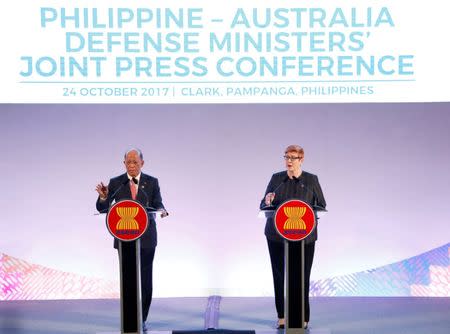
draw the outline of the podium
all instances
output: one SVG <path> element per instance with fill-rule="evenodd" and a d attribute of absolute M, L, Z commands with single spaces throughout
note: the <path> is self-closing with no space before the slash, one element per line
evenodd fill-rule
<path fill-rule="evenodd" d="M 141 276 L 140 239 L 147 229 L 149 220 L 156 218 L 157 211 L 152 208 L 145 208 L 139 203 L 133 200 L 122 200 L 112 205 L 106 212 L 106 222 L 107 228 L 111 235 L 118 240 L 118 246 L 120 269 L 120 304 L 121 326 L 121 334 L 139 334 L 143 333 L 141 282 Z"/>
<path fill-rule="evenodd" d="M 288 200 L 276 207 L 267 207 L 261 210 L 259 217 L 270 218 L 274 219 L 275 228 L 279 234 L 284 239 L 285 255 L 285 332 L 288 334 L 305 334 L 306 330 L 304 327 L 305 319 L 305 293 L 304 288 L 305 284 L 304 265 L 304 239 L 316 228 L 319 212 L 327 212 L 324 208 L 318 206 L 312 207 L 308 204 L 300 200 Z"/>
<path fill-rule="evenodd" d="M 119 241 L 120 282 L 120 303 L 121 325 L 121 334 L 142 333 L 142 314 L 140 260 L 140 240 L 138 240 L 129 242 Z"/>

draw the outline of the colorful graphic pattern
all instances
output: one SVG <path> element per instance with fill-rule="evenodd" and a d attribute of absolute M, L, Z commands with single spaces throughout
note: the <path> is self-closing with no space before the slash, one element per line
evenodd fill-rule
<path fill-rule="evenodd" d="M 450 297 L 450 271 L 449 250 L 450 242 L 448 244 L 414 257 L 395 263 L 378 268 L 347 275 L 334 277 L 322 280 L 315 281 L 311 283 L 310 292 L 312 296 L 429 296 Z"/>
<path fill-rule="evenodd" d="M 443 246 L 406 260 L 367 271 L 315 281 L 311 283 L 311 296 L 415 296 L 450 297 L 450 263 L 449 259 L 450 243 Z M 119 298 L 119 283 L 96 278 L 92 278 L 56 270 L 37 265 L 0 253 L 0 300 L 82 299 Z"/>
<path fill-rule="evenodd" d="M 30 264 L 25 261 L 0 253 L 0 301 L 5 300 L 33 300 L 56 299 L 86 299 L 119 298 L 119 283 L 95 278 L 91 278 L 66 272 L 56 270 L 33 264 Z"/>

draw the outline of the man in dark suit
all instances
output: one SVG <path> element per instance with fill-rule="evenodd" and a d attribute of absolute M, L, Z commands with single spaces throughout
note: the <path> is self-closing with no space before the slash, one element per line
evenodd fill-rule
<path fill-rule="evenodd" d="M 96 205 L 98 211 L 105 212 L 114 200 L 117 202 L 121 200 L 130 199 L 134 199 L 145 207 L 151 207 L 161 212 L 161 217 L 167 216 L 168 214 L 163 205 L 159 186 L 158 179 L 146 174 L 140 172 L 144 164 L 143 155 L 139 149 L 134 148 L 127 151 L 124 156 L 124 164 L 127 172 L 111 179 L 107 187 L 102 182 L 96 186 L 96 190 L 99 195 Z M 152 272 L 153 262 L 157 240 L 156 224 L 154 219 L 149 218 L 149 222 L 147 230 L 141 238 L 141 280 L 142 302 L 142 313 L 144 324 L 143 329 L 146 330 L 145 322 L 147 318 L 152 298 Z M 114 239 L 114 248 L 118 249 L 118 240 Z"/>

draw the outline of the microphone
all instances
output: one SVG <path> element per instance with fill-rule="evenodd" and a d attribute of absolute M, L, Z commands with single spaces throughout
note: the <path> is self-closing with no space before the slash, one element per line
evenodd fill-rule
<path fill-rule="evenodd" d="M 117 194 L 129 181 L 128 179 L 125 179 L 112 195 L 107 197 L 107 200 L 109 197 L 110 201 L 108 201 L 108 206 L 110 206 L 112 201 L 116 198 L 115 197 Z M 109 208 L 104 209 L 99 211 L 100 214 L 105 213 L 109 211 Z"/>
<path fill-rule="evenodd" d="M 127 178 L 126 180 L 124 180 L 121 184 L 111 196 L 111 201 L 115 199 L 115 197 L 117 194 L 129 181 Z"/>
<path fill-rule="evenodd" d="M 140 189 L 146 198 L 146 204 L 145 206 L 146 210 L 159 211 L 159 209 L 155 208 L 149 206 L 149 197 L 147 193 L 144 189 L 144 184 L 146 184 L 145 181 L 143 185 L 141 185 Z M 167 217 L 169 214 L 165 209 L 164 207 L 163 209 L 166 214 Z M 137 180 L 135 179 L 133 179 L 133 181 L 136 185 L 137 184 Z M 163 217 L 162 215 L 161 217 Z"/>
<path fill-rule="evenodd" d="M 274 194 L 276 194 L 276 191 L 282 187 L 286 182 L 289 178 L 288 176 L 285 176 L 280 184 L 276 187 L 275 188 L 272 192 Z M 266 205 L 263 207 L 261 208 L 264 209 L 273 207 L 272 203 L 272 201 L 270 205 Z"/>
<path fill-rule="evenodd" d="M 276 194 L 276 191 L 284 185 L 289 178 L 290 177 L 286 176 L 285 177 L 282 181 L 272 192 L 272 193 Z"/>
<path fill-rule="evenodd" d="M 146 198 L 146 203 L 145 207 L 147 208 L 151 208 L 149 206 L 149 197 L 145 190 L 144 189 L 144 185 L 141 185 L 140 189 L 138 190 L 141 191 L 143 193 Z"/>
<path fill-rule="evenodd" d="M 323 207 L 317 204 L 317 200 L 318 200 L 316 193 L 308 187 L 303 183 L 300 183 L 300 187 L 303 189 L 304 189 L 309 192 L 313 195 L 313 204 L 312 206 L 314 210 L 322 211 L 326 211 L 327 210 Z"/>
<path fill-rule="evenodd" d="M 148 194 L 144 191 L 144 185 L 141 185 L 140 190 L 144 195 L 146 198 L 146 202 L 145 207 L 148 208 L 149 206 L 149 198 Z M 136 185 L 138 185 L 138 180 L 134 177 L 132 177 L 131 181 Z"/>
<path fill-rule="evenodd" d="M 317 197 L 314 191 L 313 191 L 303 183 L 300 183 L 300 187 L 303 189 L 304 189 L 312 194 L 313 198 L 313 203 L 314 203 L 313 205 L 315 206 L 317 201 Z M 295 180 L 298 182 L 298 179 Z"/>

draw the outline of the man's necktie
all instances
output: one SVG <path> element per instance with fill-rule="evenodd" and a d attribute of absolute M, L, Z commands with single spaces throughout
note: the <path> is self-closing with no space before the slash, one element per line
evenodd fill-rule
<path fill-rule="evenodd" d="M 137 190 L 137 188 L 136 187 L 138 182 L 137 179 L 133 178 L 132 179 L 131 181 L 130 179 L 130 188 L 133 201 L 134 200 L 136 200 Z"/>

